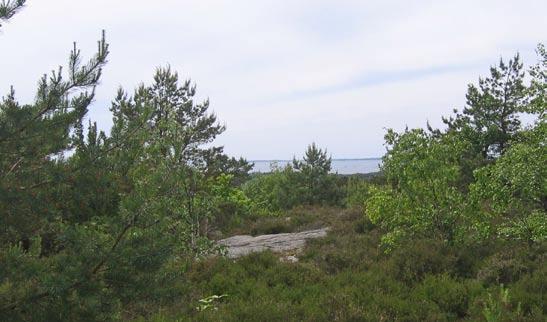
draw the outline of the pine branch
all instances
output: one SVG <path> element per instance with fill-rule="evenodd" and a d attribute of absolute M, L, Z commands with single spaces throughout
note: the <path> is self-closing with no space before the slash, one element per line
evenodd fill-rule
<path fill-rule="evenodd" d="M 15 15 L 25 4 L 26 0 L 14 0 L 16 1 L 8 0 L 3 0 L 0 4 L 0 22 L 5 21 L 7 21 Z M 0 24 L 0 28 L 2 26 L 1 22 Z"/>
<path fill-rule="evenodd" d="M 86 92 L 82 93 L 80 97 L 83 109 L 87 107 L 93 99 L 94 95 L 94 90 L 99 81 L 103 67 L 106 63 L 109 52 L 105 37 L 105 31 L 103 30 L 101 40 L 98 41 L 98 50 L 94 57 L 90 60 L 86 66 L 79 67 L 79 51 L 75 46 L 71 53 L 69 61 L 69 81 L 63 81 L 62 74 L 62 68 L 52 74 L 48 82 L 46 75 L 41 79 L 37 97 L 36 106 L 44 105 L 28 122 L 12 132 L 3 136 L 0 140 L 0 144 L 13 136 L 22 132 L 46 114 L 53 111 L 75 90 L 81 90 L 85 91 L 87 88 L 92 87 L 91 93 Z M 68 101 L 66 103 L 76 108 L 74 99 L 71 105 Z"/>
<path fill-rule="evenodd" d="M 97 274 L 104 265 L 109 257 L 113 254 L 125 236 L 128 230 L 136 224 L 138 217 L 142 214 L 146 207 L 143 207 L 136 212 L 128 223 L 124 225 L 121 232 L 117 236 L 113 244 L 110 249 L 100 262 L 94 266 L 85 276 L 90 279 Z M 0 311 L 11 311 L 16 309 L 25 303 L 32 303 L 41 299 L 51 296 L 53 294 L 49 291 L 46 291 L 39 293 L 1 307 Z M 85 282 L 85 279 L 76 282 L 68 286 L 66 290 L 71 290 L 77 288 Z"/>

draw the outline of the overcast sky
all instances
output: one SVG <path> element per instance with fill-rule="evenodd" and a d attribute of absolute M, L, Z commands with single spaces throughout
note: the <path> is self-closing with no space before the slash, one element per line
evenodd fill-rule
<path fill-rule="evenodd" d="M 535 45 L 547 41 L 547 1 L 464 1 L 410 1 L 234 0 L 230 1 L 184 0 L 28 0 L 28 6 L 0 31 L 0 93 L 5 94 L 13 84 L 19 100 L 26 104 L 33 99 L 37 81 L 42 74 L 65 64 L 73 41 L 77 41 L 85 56 L 93 54 L 102 29 L 106 30 L 111 53 L 90 117 L 106 130 L 111 127 L 110 102 L 120 86 L 131 92 L 141 82 L 150 83 L 156 67 L 170 64 L 183 79 L 190 78 L 196 83 L 199 98 L 210 98 L 212 109 L 228 129 L 218 140 L 230 155 L 256 159 L 286 159 L 302 153 L 308 143 L 313 141 L 326 148 L 336 158 L 376 157 L 384 154 L 383 137 L 386 128 L 423 127 L 427 120 L 440 127 L 440 117 L 464 105 L 467 84 L 488 73 L 488 68 L 502 57 L 508 58 L 518 51 L 528 65 L 536 62 Z"/>

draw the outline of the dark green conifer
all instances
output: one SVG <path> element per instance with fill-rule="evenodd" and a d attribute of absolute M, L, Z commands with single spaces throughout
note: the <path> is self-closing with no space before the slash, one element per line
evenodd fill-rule
<path fill-rule="evenodd" d="M 526 110 L 527 102 L 526 87 L 524 83 L 524 74 L 523 65 L 518 54 L 506 64 L 502 59 L 498 66 L 491 67 L 489 77 L 479 79 L 478 87 L 472 84 L 468 85 L 467 100 L 467 105 L 460 114 L 455 110 L 456 116 L 443 119 L 450 129 L 461 133 L 467 139 L 473 142 L 474 149 L 484 158 L 498 156 L 504 153 L 511 139 L 520 128 L 521 124 L 518 114 Z"/>

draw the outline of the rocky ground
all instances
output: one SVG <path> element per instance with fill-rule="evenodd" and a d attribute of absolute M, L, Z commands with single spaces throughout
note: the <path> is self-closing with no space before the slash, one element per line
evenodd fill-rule
<path fill-rule="evenodd" d="M 259 252 L 267 250 L 274 252 L 282 253 L 286 254 L 290 252 L 296 254 L 304 247 L 306 240 L 311 239 L 325 237 L 327 234 L 328 228 L 320 228 L 322 229 L 311 230 L 293 233 L 286 233 L 263 235 L 258 236 L 240 235 L 224 239 L 218 241 L 219 244 L 226 247 L 228 257 L 233 258 L 241 257 L 254 252 Z M 293 262 L 299 260 L 294 256 L 287 256 L 285 259 Z"/>

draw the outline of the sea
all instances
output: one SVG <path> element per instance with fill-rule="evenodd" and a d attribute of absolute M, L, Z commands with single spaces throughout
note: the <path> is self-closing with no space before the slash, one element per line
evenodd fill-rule
<path fill-rule="evenodd" d="M 333 159 L 331 164 L 332 168 L 331 172 L 345 175 L 356 174 L 363 174 L 377 172 L 381 164 L 381 158 L 367 158 L 365 159 Z M 260 173 L 264 173 L 271 172 L 272 167 L 283 167 L 293 161 L 287 160 L 257 160 L 253 161 L 249 161 L 254 163 L 254 167 L 251 172 Z"/>

